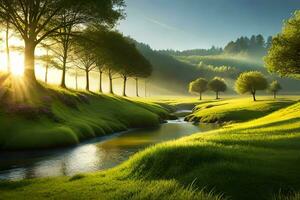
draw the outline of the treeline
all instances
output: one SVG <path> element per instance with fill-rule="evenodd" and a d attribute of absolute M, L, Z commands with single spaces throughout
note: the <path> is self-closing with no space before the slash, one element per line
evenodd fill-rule
<path fill-rule="evenodd" d="M 200 56 L 215 55 L 219 55 L 223 53 L 223 50 L 224 49 L 213 46 L 209 49 L 194 49 L 190 50 L 178 51 L 170 49 L 166 50 L 161 50 L 158 52 L 165 54 L 175 56 Z"/>
<path fill-rule="evenodd" d="M 35 67 L 36 62 L 42 63 L 45 67 L 45 82 L 48 82 L 48 70 L 51 68 L 57 68 L 61 70 L 62 74 L 60 86 L 67 89 L 66 77 L 67 73 L 75 75 L 75 83 L 77 89 L 78 81 L 78 74 L 84 72 L 86 80 L 86 90 L 90 90 L 90 73 L 95 72 L 99 73 L 99 91 L 102 92 L 102 75 L 105 73 L 109 77 L 110 93 L 113 93 L 113 80 L 120 78 L 123 79 L 123 95 L 126 96 L 126 84 L 128 79 L 132 78 L 136 80 L 137 88 L 139 78 L 146 78 L 150 76 L 152 72 L 152 66 L 138 50 L 134 44 L 121 34 L 114 29 L 116 23 L 125 17 L 124 9 L 125 5 L 124 0 L 78 0 L 74 1 L 70 0 L 34 0 L 30 1 L 26 0 L 0 0 L 0 17 L 1 27 L 5 27 L 6 32 L 13 32 L 19 39 L 24 41 L 25 46 L 21 48 L 24 52 L 25 61 L 24 64 L 24 79 L 28 88 L 36 88 L 39 84 L 36 78 Z M 37 49 L 41 50 L 45 54 L 40 56 L 34 55 Z M 9 36 L 6 40 L 7 51 L 9 48 Z"/>
<path fill-rule="evenodd" d="M 264 56 L 267 52 L 267 51 L 270 47 L 272 41 L 272 37 L 271 36 L 265 39 L 261 34 L 257 35 L 252 35 L 250 38 L 246 36 L 243 36 L 239 38 L 234 41 L 231 41 L 223 48 L 213 46 L 209 49 L 196 49 L 180 51 L 171 49 L 163 50 L 158 51 L 158 52 L 169 55 L 174 56 L 209 56 L 225 54 L 238 54 L 242 53 L 246 54 L 250 56 Z"/>
<path fill-rule="evenodd" d="M 245 53 L 251 56 L 262 56 L 266 54 L 268 49 L 269 49 L 272 41 L 272 37 L 271 36 L 266 39 L 260 34 L 258 35 L 252 35 L 250 38 L 246 37 L 241 37 L 236 40 L 237 41 L 232 41 L 227 44 L 224 49 L 224 53 L 231 54 L 236 54 Z"/>

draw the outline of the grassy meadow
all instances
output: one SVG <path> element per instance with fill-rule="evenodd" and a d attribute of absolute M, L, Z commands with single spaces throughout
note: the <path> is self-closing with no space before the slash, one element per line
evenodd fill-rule
<path fill-rule="evenodd" d="M 37 149 L 44 148 L 51 148 L 71 145 L 75 145 L 82 141 L 87 139 L 133 128 L 141 128 L 157 126 L 166 119 L 170 117 L 168 108 L 158 104 L 148 101 L 136 101 L 125 98 L 109 95 L 103 95 L 95 93 L 83 92 L 78 92 L 54 88 L 46 88 L 46 92 L 44 91 L 39 96 L 37 102 L 22 104 L 1 106 L 0 115 L 0 149 L 5 150 Z"/>
<path fill-rule="evenodd" d="M 70 199 L 81 199 L 85 198 L 94 199 L 172 199 L 229 199 L 239 200 L 244 199 L 289 199 L 294 200 L 299 199 L 300 183 L 300 174 L 299 170 L 300 160 L 300 103 L 296 101 L 297 97 L 275 101 L 267 100 L 255 102 L 245 99 L 231 99 L 217 102 L 213 101 L 200 104 L 194 112 L 199 113 L 199 107 L 212 103 L 224 107 L 223 120 L 236 121 L 235 116 L 245 115 L 245 109 L 262 111 L 254 115 L 250 114 L 248 119 L 242 118 L 244 122 L 228 124 L 217 130 L 197 134 L 177 140 L 156 145 L 138 153 L 121 165 L 110 170 L 88 174 L 82 174 L 71 177 L 48 178 L 17 181 L 4 181 L 0 182 L 1 199 L 19 199 L 23 198 L 40 199 L 50 198 L 55 199 L 65 198 Z M 211 111 L 211 115 L 219 115 L 218 110 L 211 110 L 215 107 L 209 107 L 206 112 Z M 232 114 L 231 110 L 236 110 L 237 113 Z M 236 102 L 240 100 L 240 105 Z"/>
<path fill-rule="evenodd" d="M 215 101 L 217 100 L 204 101 L 196 106 L 193 113 L 186 117 L 187 122 L 188 121 L 202 123 L 224 123 L 243 122 L 254 119 L 259 118 L 275 111 L 281 108 L 283 108 L 294 103 L 293 98 L 283 98 L 276 100 L 267 97 L 259 98 L 263 100 L 259 100 L 255 102 L 248 98 L 240 98 L 226 99 Z"/>

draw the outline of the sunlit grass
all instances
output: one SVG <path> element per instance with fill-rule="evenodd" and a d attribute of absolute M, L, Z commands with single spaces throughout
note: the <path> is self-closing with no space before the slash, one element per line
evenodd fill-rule
<path fill-rule="evenodd" d="M 298 196 L 293 192 L 300 192 L 300 175 L 299 171 L 300 161 L 300 103 L 293 103 L 286 99 L 281 101 L 290 103 L 277 107 L 278 110 L 254 120 L 247 122 L 228 125 L 218 130 L 197 134 L 177 140 L 153 146 L 137 154 L 120 166 L 104 172 L 82 175 L 78 178 L 70 178 L 66 177 L 45 179 L 27 180 L 19 182 L 1 182 L 0 187 L 1 194 L 5 197 L 15 199 L 27 197 L 41 199 L 51 196 L 53 198 L 75 198 L 79 199 L 88 198 L 115 199 L 167 199 L 171 197 L 178 199 L 220 199 L 220 196 L 208 195 L 212 190 L 217 194 L 221 194 L 225 197 L 238 200 L 243 199 L 247 200 L 260 199 L 286 199 L 297 200 Z M 264 101 L 259 103 L 257 108 L 262 109 L 273 104 L 265 103 L 272 101 Z M 240 107 L 236 102 L 230 104 Z M 248 102 L 244 98 L 241 102 Z M 256 102 L 249 101 L 249 105 Z"/>
<path fill-rule="evenodd" d="M 259 118 L 279 109 L 285 107 L 294 103 L 297 97 L 288 97 L 275 100 L 270 97 L 259 97 L 259 101 L 254 102 L 249 98 L 239 98 L 225 99 L 218 101 L 210 101 L 204 102 L 195 107 L 194 112 L 185 119 L 195 122 L 212 123 L 219 122 L 217 123 L 230 122 L 241 122 L 253 119 Z"/>
<path fill-rule="evenodd" d="M 153 103 L 132 101 L 132 100 L 110 95 L 103 95 L 84 92 L 77 92 L 69 90 L 48 88 L 44 88 L 40 91 L 36 89 L 36 97 L 32 104 L 23 102 L 19 103 L 12 103 L 10 98 L 6 107 L 1 106 L 0 113 L 0 149 L 31 149 L 57 147 L 77 144 L 81 141 L 98 136 L 100 136 L 115 132 L 127 130 L 129 128 L 153 127 L 156 126 L 169 116 L 168 112 L 163 106 Z"/>

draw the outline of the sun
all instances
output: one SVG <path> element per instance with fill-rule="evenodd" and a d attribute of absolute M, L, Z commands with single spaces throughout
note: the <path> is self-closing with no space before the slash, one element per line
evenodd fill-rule
<path fill-rule="evenodd" d="M 24 74 L 24 58 L 23 54 L 18 53 L 14 52 L 12 52 L 11 55 L 11 71 L 12 75 L 17 76 L 23 76 Z"/>

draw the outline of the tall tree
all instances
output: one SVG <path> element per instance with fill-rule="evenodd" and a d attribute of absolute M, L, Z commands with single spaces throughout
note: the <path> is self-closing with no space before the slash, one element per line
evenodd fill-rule
<path fill-rule="evenodd" d="M 135 81 L 136 85 L 136 96 L 139 97 L 139 79 L 144 79 L 150 77 L 152 73 L 153 68 L 151 64 L 144 56 L 140 55 L 137 63 L 138 68 L 137 69 L 134 76 Z"/>
<path fill-rule="evenodd" d="M 278 34 L 277 36 L 273 37 L 271 48 L 269 50 L 268 54 L 265 58 L 265 63 L 269 71 L 273 73 L 277 73 L 282 76 L 286 76 L 300 78 L 300 19 L 300 11 L 296 11 L 293 17 L 286 21 L 283 28 L 282 33 Z"/>
<path fill-rule="evenodd" d="M 36 46 L 49 36 L 57 34 L 60 29 L 72 24 L 82 24 L 95 21 L 115 22 L 121 16 L 122 10 L 120 9 L 124 4 L 123 0 L 78 0 L 74 1 L 70 0 L 0 0 L 0 18 L 7 20 L 13 25 L 23 39 L 25 44 L 25 78 L 32 83 L 36 84 L 35 69 L 35 52 Z M 60 21 L 60 16 L 67 10 L 69 14 L 73 14 L 74 10 L 78 10 L 80 6 L 80 12 L 77 17 L 67 23 L 67 24 Z"/>
<path fill-rule="evenodd" d="M 9 74 L 11 72 L 11 68 L 10 53 L 9 41 L 10 35 L 10 23 L 8 18 L 6 21 L 6 37 L 5 35 L 6 39 L 5 38 L 6 42 L 6 58 L 7 70 Z"/>
<path fill-rule="evenodd" d="M 97 67 L 96 62 L 96 56 L 94 52 L 95 52 L 93 46 L 90 45 L 86 40 L 81 38 L 76 41 L 76 55 L 75 62 L 77 67 L 85 72 L 86 80 L 86 90 L 89 91 L 90 89 L 90 72 L 96 68 Z"/>

